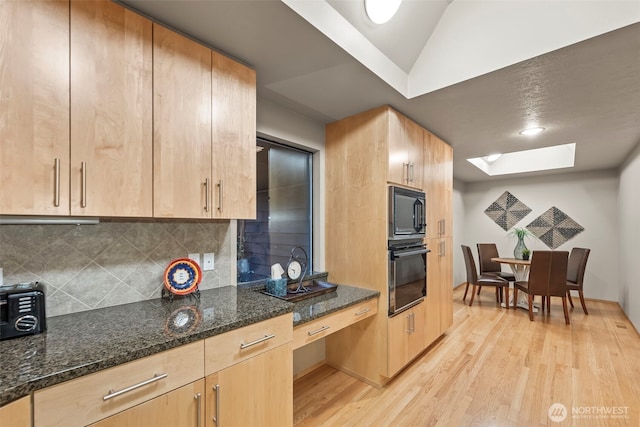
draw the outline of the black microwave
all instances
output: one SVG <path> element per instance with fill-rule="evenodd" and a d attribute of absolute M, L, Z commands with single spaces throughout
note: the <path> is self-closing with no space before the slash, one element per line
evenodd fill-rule
<path fill-rule="evenodd" d="M 388 238 L 390 240 L 411 239 L 424 238 L 426 233 L 426 215 L 425 192 L 394 186 L 389 186 Z"/>

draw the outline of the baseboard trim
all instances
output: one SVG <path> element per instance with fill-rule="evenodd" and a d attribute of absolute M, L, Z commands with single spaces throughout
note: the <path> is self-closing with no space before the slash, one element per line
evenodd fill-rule
<path fill-rule="evenodd" d="M 325 365 L 325 361 L 324 360 L 316 363 L 299 372 L 294 375 L 293 376 L 293 381 L 295 381 L 311 373 L 317 369 Z"/>

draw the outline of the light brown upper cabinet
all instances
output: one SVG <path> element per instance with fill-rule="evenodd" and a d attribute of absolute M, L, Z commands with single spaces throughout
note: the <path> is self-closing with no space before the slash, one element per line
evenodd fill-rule
<path fill-rule="evenodd" d="M 72 1 L 71 6 L 71 215 L 148 217 L 152 216 L 152 143 L 152 22 L 110 1 Z"/>
<path fill-rule="evenodd" d="M 213 206 L 212 213 L 214 218 L 234 218 L 255 219 L 256 215 L 256 76 L 255 71 L 217 52 L 212 52 L 212 92 L 213 168 Z"/>
<path fill-rule="evenodd" d="M 424 156 L 426 165 L 425 169 L 425 183 L 424 188 L 427 200 L 427 238 L 440 238 L 452 236 L 452 227 L 451 220 L 453 176 L 452 172 L 453 154 L 452 147 L 430 132 L 424 130 L 425 151 Z"/>
<path fill-rule="evenodd" d="M 154 28 L 154 216 L 182 218 L 256 218 L 256 72 L 219 53 L 156 24 Z"/>
<path fill-rule="evenodd" d="M 423 185 L 424 154 L 423 135 L 423 128 L 405 116 L 392 109 L 389 109 L 389 154 L 388 181 L 394 183 L 422 189 Z"/>
<path fill-rule="evenodd" d="M 0 214 L 35 215 L 69 215 L 69 6 L 68 1 L 0 1 L 0 103 Z"/>
<path fill-rule="evenodd" d="M 153 159 L 154 181 L 154 217 L 191 218 L 211 218 L 213 209 L 212 188 L 212 92 L 211 50 L 204 46 L 159 25 L 154 24 L 154 78 L 154 150 Z"/>

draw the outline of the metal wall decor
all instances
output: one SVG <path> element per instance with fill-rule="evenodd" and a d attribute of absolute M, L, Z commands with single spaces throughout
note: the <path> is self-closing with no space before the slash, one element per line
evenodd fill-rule
<path fill-rule="evenodd" d="M 583 227 L 559 209 L 555 207 L 552 207 L 530 223 L 526 228 L 552 250 L 554 250 L 583 231 Z"/>
<path fill-rule="evenodd" d="M 517 223 L 532 211 L 531 209 L 509 192 L 506 191 L 483 212 L 492 219 L 497 224 L 506 231 L 513 227 Z"/>

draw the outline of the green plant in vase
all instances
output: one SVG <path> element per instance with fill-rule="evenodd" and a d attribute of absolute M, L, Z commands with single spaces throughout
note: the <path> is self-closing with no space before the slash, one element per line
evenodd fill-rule
<path fill-rule="evenodd" d="M 530 252 L 526 246 L 524 241 L 525 237 L 535 236 L 525 228 L 515 228 L 510 231 L 508 235 L 512 236 L 517 238 L 517 243 L 514 249 L 514 257 L 517 259 L 525 259 L 522 253 L 526 250 L 528 255 L 527 256 L 527 260 Z"/>

